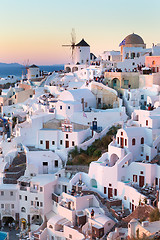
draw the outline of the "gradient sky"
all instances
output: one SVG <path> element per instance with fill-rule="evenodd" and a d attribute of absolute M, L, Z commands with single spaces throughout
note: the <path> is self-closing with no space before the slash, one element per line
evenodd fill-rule
<path fill-rule="evenodd" d="M 6 63 L 17 62 L 22 63 L 28 59 L 29 59 L 30 63 L 41 64 L 61 64 L 68 62 L 71 55 L 69 48 L 62 48 L 62 44 L 69 44 L 72 36 L 70 35 L 72 28 L 75 28 L 77 43 L 83 38 L 91 45 L 91 51 L 97 55 L 106 50 L 119 50 L 118 44 L 129 34 L 133 32 L 140 35 L 144 40 L 148 47 L 151 47 L 152 43 L 160 43 L 160 33 L 159 29 L 160 17 L 159 11 L 160 7 L 160 0 L 148 1 L 150 0 L 135 0 L 133 1 L 127 0 L 45 0 L 0 0 L 0 62 L 8 62 Z"/>

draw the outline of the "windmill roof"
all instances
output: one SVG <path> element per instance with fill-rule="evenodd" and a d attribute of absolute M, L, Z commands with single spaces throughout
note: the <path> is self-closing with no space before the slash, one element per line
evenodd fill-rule
<path fill-rule="evenodd" d="M 88 45 L 88 44 L 83 38 L 78 44 L 75 45 L 78 46 L 86 46 L 87 47 L 91 45 Z"/>
<path fill-rule="evenodd" d="M 29 68 L 38 68 L 38 65 L 37 67 L 34 63 L 33 65 L 29 66 Z"/>

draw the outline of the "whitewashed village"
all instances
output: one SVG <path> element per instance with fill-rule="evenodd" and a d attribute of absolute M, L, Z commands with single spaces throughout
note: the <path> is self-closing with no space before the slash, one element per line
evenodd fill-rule
<path fill-rule="evenodd" d="M 17 239 L 40 240 L 64 240 L 105 239 L 109 240 L 142 239 L 160 239 L 160 127 L 160 43 L 155 43 L 149 48 L 141 36 L 133 33 L 125 37 L 119 45 L 119 51 L 111 51 L 107 49 L 97 57 L 91 52 L 92 46 L 84 39 L 71 46 L 73 51 L 70 63 L 66 64 L 64 71 L 42 74 L 39 68 L 34 63 L 27 68 L 27 73 L 23 74 L 20 82 L 13 76 L 9 79 L 0 79 L 1 87 L 7 81 L 13 85 L 7 89 L 1 88 L 0 103 L 1 115 L 0 124 L 1 128 L 0 145 L 0 225 L 2 233 L 7 225 L 11 228 L 6 239 L 10 239 L 11 232 L 15 227 Z"/>

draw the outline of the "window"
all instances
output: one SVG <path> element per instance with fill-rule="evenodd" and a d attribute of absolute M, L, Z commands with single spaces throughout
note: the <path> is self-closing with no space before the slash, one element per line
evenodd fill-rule
<path fill-rule="evenodd" d="M 107 190 L 106 192 L 106 187 L 104 187 L 104 194 L 106 194 Z"/>
<path fill-rule="evenodd" d="M 133 182 L 137 182 L 137 175 L 133 175 Z"/>
<path fill-rule="evenodd" d="M 66 134 L 66 139 L 68 139 L 68 134 Z"/>
<path fill-rule="evenodd" d="M 40 207 L 43 207 L 43 202 L 40 202 Z"/>
<path fill-rule="evenodd" d="M 60 139 L 60 145 L 64 144 L 63 143 L 62 139 L 61 141 Z"/>
<path fill-rule="evenodd" d="M 155 184 L 158 185 L 158 178 L 155 178 Z"/>
<path fill-rule="evenodd" d="M 70 106 L 68 106 L 68 109 L 70 109 Z"/>
<path fill-rule="evenodd" d="M 124 200 L 127 200 L 127 198 L 128 197 L 124 196 Z"/>
<path fill-rule="evenodd" d="M 30 98 L 32 98 L 32 95 L 30 95 Z"/>
<path fill-rule="evenodd" d="M 40 192 L 43 192 L 43 187 L 40 187 Z"/>
<path fill-rule="evenodd" d="M 119 145 L 119 137 L 117 137 L 117 142 Z"/>
<path fill-rule="evenodd" d="M 58 167 L 58 160 L 55 160 L 55 167 Z"/>
<path fill-rule="evenodd" d="M 149 160 L 149 156 L 147 154 L 146 159 L 148 162 Z"/>
<path fill-rule="evenodd" d="M 33 205 L 33 201 L 31 201 L 31 205 Z"/>
<path fill-rule="evenodd" d="M 22 207 L 21 210 L 21 212 L 26 212 L 26 211 L 25 207 Z"/>
<path fill-rule="evenodd" d="M 15 94 L 15 98 L 16 100 L 16 96 Z"/>
<path fill-rule="evenodd" d="M 1 196 L 4 196 L 4 191 L 1 191 Z"/>
<path fill-rule="evenodd" d="M 144 100 L 144 95 L 141 95 L 141 100 Z"/>
<path fill-rule="evenodd" d="M 141 144 L 144 144 L 144 138 L 142 136 L 141 140 Z"/>
<path fill-rule="evenodd" d="M 48 162 L 43 162 L 43 166 L 48 166 Z"/>
<path fill-rule="evenodd" d="M 127 146 L 127 139 L 125 139 L 125 146 Z"/>
<path fill-rule="evenodd" d="M 114 195 L 117 196 L 117 189 L 114 189 Z"/>
<path fill-rule="evenodd" d="M 25 201 L 27 201 L 27 196 L 25 196 Z"/>
<path fill-rule="evenodd" d="M 4 204 L 1 204 L 1 208 L 3 209 L 4 208 Z"/>
<path fill-rule="evenodd" d="M 130 210 L 132 206 L 131 202 L 130 201 Z M 130 229 L 130 225 L 129 223 L 129 227 Z"/>
<path fill-rule="evenodd" d="M 43 144 L 43 140 L 40 140 L 40 144 Z"/>
<path fill-rule="evenodd" d="M 52 145 L 55 145 L 55 141 L 52 141 Z"/>
<path fill-rule="evenodd" d="M 140 171 L 140 174 L 143 174 L 143 171 Z"/>
<path fill-rule="evenodd" d="M 11 208 L 14 209 L 14 204 L 11 204 Z"/>
<path fill-rule="evenodd" d="M 132 140 L 132 145 L 135 145 L 136 143 L 136 141 L 134 137 Z"/>
<path fill-rule="evenodd" d="M 72 146 L 75 146 L 74 141 L 72 141 Z"/>
<path fill-rule="evenodd" d="M 148 120 L 146 120 L 146 126 L 148 126 Z"/>
<path fill-rule="evenodd" d="M 121 132 L 121 136 L 123 136 L 123 132 Z"/>
<path fill-rule="evenodd" d="M 22 196 L 20 194 L 19 197 L 20 201 L 22 198 Z"/>
<path fill-rule="evenodd" d="M 124 80 L 124 85 L 127 85 L 128 87 L 129 81 L 130 80 Z"/>
<path fill-rule="evenodd" d="M 13 192 L 11 190 L 10 195 L 11 196 L 13 196 Z"/>
<path fill-rule="evenodd" d="M 37 202 L 37 207 L 39 207 L 39 202 Z"/>
<path fill-rule="evenodd" d="M 135 62 L 133 62 L 132 64 L 134 67 L 135 63 Z"/>
<path fill-rule="evenodd" d="M 69 238 L 72 239 L 72 235 L 70 234 L 69 233 Z"/>
<path fill-rule="evenodd" d="M 51 225 L 49 225 L 49 228 L 53 229 L 53 226 Z"/>
<path fill-rule="evenodd" d="M 60 106 L 60 110 L 62 110 L 62 106 Z"/>
<path fill-rule="evenodd" d="M 109 183 L 110 188 L 111 186 L 113 185 Z"/>

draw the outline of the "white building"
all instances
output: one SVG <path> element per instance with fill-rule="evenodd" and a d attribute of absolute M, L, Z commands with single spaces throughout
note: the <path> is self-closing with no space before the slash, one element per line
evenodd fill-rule
<path fill-rule="evenodd" d="M 34 65 L 29 66 L 27 70 L 27 79 L 30 80 L 34 79 L 35 78 L 39 78 L 40 76 L 40 71 L 39 67 L 33 64 Z"/>

